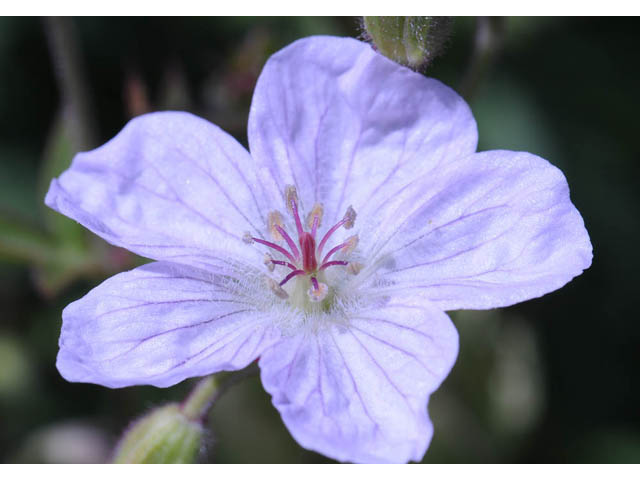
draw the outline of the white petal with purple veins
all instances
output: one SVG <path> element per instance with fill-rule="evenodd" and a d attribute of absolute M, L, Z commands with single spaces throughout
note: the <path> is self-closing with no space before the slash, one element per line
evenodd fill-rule
<path fill-rule="evenodd" d="M 457 332 L 448 317 L 424 298 L 397 296 L 380 305 L 375 305 L 350 314 L 348 324 L 328 323 L 313 334 L 300 334 L 286 339 L 264 352 L 260 360 L 263 384 L 292 434 L 301 445 L 342 461 L 363 462 L 403 462 L 422 459 L 432 436 L 432 425 L 427 414 L 428 398 L 448 374 L 457 356 L 458 344 Z"/>
<path fill-rule="evenodd" d="M 592 249 L 582 218 L 570 201 L 568 185 L 561 171 L 539 157 L 524 152 L 490 151 L 471 156 L 440 170 L 416 183 L 416 187 L 388 203 L 379 216 L 380 227 L 367 247 L 370 257 L 381 263 L 378 273 L 383 281 L 393 283 L 388 289 L 406 292 L 410 288 L 423 293 L 443 310 L 493 308 L 512 304 L 543 295 L 564 285 L 591 265 Z"/>
<path fill-rule="evenodd" d="M 63 324 L 57 366 L 62 375 L 69 381 L 96 383 L 111 387 L 119 387 L 144 384 L 166 387 L 188 378 L 206 375 L 217 371 L 241 369 L 258 357 L 263 350 L 275 342 L 279 335 L 269 314 L 261 311 L 250 290 L 234 284 L 233 280 L 187 267 L 158 261 L 112 277 L 91 291 L 83 298 L 67 306 L 63 312 Z"/>
<path fill-rule="evenodd" d="M 167 260 L 207 268 L 228 264 L 229 258 L 253 263 L 260 256 L 241 242 L 243 233 L 248 230 L 258 237 L 266 235 L 265 217 L 273 199 L 261 188 L 250 155 L 238 142 L 210 122 L 184 112 L 161 112 L 141 116 L 131 120 L 116 137 L 100 148 L 76 155 L 70 169 L 52 181 L 46 200 L 47 205 L 76 220 L 111 243 L 156 260 Z"/>
<path fill-rule="evenodd" d="M 297 41 L 271 57 L 266 64 L 256 86 L 249 119 L 248 135 L 252 156 L 269 170 L 279 188 L 287 184 L 297 185 L 304 206 L 310 209 L 314 202 L 325 203 L 327 223 L 334 223 L 350 204 L 362 215 L 373 214 L 391 194 L 419 176 L 475 152 L 477 141 L 476 123 L 465 101 L 451 89 L 436 80 L 427 78 L 395 63 L 373 51 L 369 45 L 352 39 L 332 37 L 312 37 Z"/>

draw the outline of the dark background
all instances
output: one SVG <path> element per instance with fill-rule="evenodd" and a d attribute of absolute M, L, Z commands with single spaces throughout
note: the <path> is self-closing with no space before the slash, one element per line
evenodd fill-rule
<path fill-rule="evenodd" d="M 461 351 L 455 368 L 429 405 L 436 432 L 424 462 L 640 462 L 640 386 L 638 378 L 640 331 L 636 305 L 640 296 L 639 211 L 640 136 L 638 114 L 640 103 L 637 19 L 595 18 L 458 18 L 446 50 L 426 72 L 465 94 L 478 122 L 481 150 L 501 148 L 534 152 L 561 168 L 569 181 L 573 201 L 582 214 L 595 250 L 592 267 L 564 288 L 545 297 L 502 310 L 451 314 L 461 334 Z M 0 460 L 7 462 L 105 462 L 117 438 L 129 421 L 155 405 L 183 399 L 193 380 L 169 389 L 142 387 L 113 390 L 98 386 L 66 383 L 54 368 L 62 308 L 111 275 L 140 263 L 130 253 L 110 247 L 80 227 L 45 208 L 42 200 L 50 179 L 67 167 L 74 152 L 96 147 L 116 134 L 130 117 L 150 110 L 184 109 L 210 119 L 244 143 L 248 109 L 255 80 L 268 56 L 297 38 L 314 34 L 358 35 L 358 20 L 349 18 L 84 18 L 74 19 L 0 18 L 0 411 Z M 326 462 L 326 458 L 300 448 L 288 433 L 256 377 L 233 388 L 211 412 L 211 432 L 203 462 Z M 475 40 L 478 31 L 491 40 L 486 50 Z"/>

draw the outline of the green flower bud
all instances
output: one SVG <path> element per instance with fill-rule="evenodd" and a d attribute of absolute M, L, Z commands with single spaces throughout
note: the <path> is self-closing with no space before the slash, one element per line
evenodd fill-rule
<path fill-rule="evenodd" d="M 199 421 L 188 418 L 178 404 L 169 404 L 158 408 L 134 422 L 124 434 L 117 446 L 114 454 L 113 463 L 193 463 L 200 450 L 204 429 Z"/>
<path fill-rule="evenodd" d="M 436 56 L 440 54 L 450 32 L 452 23 L 451 17 L 425 17 L 421 16 L 407 17 L 370 17 L 364 16 L 362 24 L 365 36 L 380 53 L 397 62 L 416 70 L 423 70 Z"/>

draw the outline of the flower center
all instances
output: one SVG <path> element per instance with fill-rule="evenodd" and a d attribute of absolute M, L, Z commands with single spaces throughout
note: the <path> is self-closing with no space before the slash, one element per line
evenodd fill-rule
<path fill-rule="evenodd" d="M 346 260 L 356 247 L 358 242 L 358 236 L 354 235 L 333 247 L 323 256 L 324 248 L 335 232 L 342 227 L 346 229 L 352 228 L 357 214 L 352 207 L 348 207 L 342 219 L 332 226 L 317 243 L 316 238 L 322 222 L 323 208 L 321 204 L 315 204 L 303 224 L 300 217 L 298 196 L 294 186 L 285 187 L 285 198 L 287 209 L 293 218 L 297 233 L 297 244 L 285 229 L 282 215 L 277 211 L 270 212 L 268 216 L 269 230 L 273 241 L 253 237 L 247 232 L 243 238 L 246 243 L 259 243 L 271 249 L 271 253 L 265 254 L 265 264 L 272 273 L 278 266 L 289 270 L 279 283 L 269 277 L 268 284 L 276 296 L 286 299 L 291 297 L 283 287 L 292 279 L 297 278 L 297 284 L 294 292 L 299 293 L 300 287 L 305 291 L 305 302 L 296 301 L 299 307 L 310 302 L 317 303 L 327 299 L 330 292 L 329 286 L 323 282 L 325 270 L 331 267 L 344 267 L 349 274 L 357 274 L 363 266 L 359 263 Z M 297 293 L 295 297 L 300 297 Z"/>

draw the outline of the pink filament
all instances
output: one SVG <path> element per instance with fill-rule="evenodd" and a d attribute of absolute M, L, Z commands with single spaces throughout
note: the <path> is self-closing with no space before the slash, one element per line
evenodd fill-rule
<path fill-rule="evenodd" d="M 306 273 L 302 270 L 295 270 L 291 272 L 278 284 L 281 286 L 282 286 L 287 283 L 290 279 L 294 277 Z"/>
<path fill-rule="evenodd" d="M 331 261 L 329 262 L 323 263 L 319 270 L 323 270 L 331 266 L 335 266 L 339 265 L 344 266 L 348 265 L 349 262 L 345 261 Z"/>
<path fill-rule="evenodd" d="M 325 234 L 318 247 L 318 254 L 320 255 L 322 252 L 324 246 L 333 233 L 345 223 L 347 222 L 347 219 L 343 219 L 340 221 L 335 225 Z"/>
<path fill-rule="evenodd" d="M 345 247 L 349 245 L 349 242 L 345 242 L 341 244 L 336 246 L 329 251 L 322 261 L 322 264 L 326 263 L 327 260 L 335 253 Z"/>
<path fill-rule="evenodd" d="M 311 234 L 315 240 L 318 225 L 319 223 L 319 216 L 317 215 L 315 215 L 313 221 Z"/>
<path fill-rule="evenodd" d="M 299 216 L 297 203 L 295 199 L 291 197 L 291 204 L 298 234 L 299 238 L 304 232 L 301 221 Z"/>
<path fill-rule="evenodd" d="M 281 226 L 277 225 L 275 227 L 276 229 L 285 240 L 289 246 L 293 254 L 293 255 L 296 259 L 300 258 L 300 253 L 294 242 L 284 229 Z"/>
<path fill-rule="evenodd" d="M 291 262 L 295 263 L 296 259 L 287 250 L 280 246 L 271 242 L 264 240 L 258 238 L 252 237 L 252 240 L 258 243 L 262 244 L 279 252 L 286 256 Z"/>
<path fill-rule="evenodd" d="M 279 260 L 271 260 L 271 263 L 278 265 L 286 266 L 292 270 L 296 270 L 297 268 L 296 266 L 289 262 L 287 262 Z"/>

